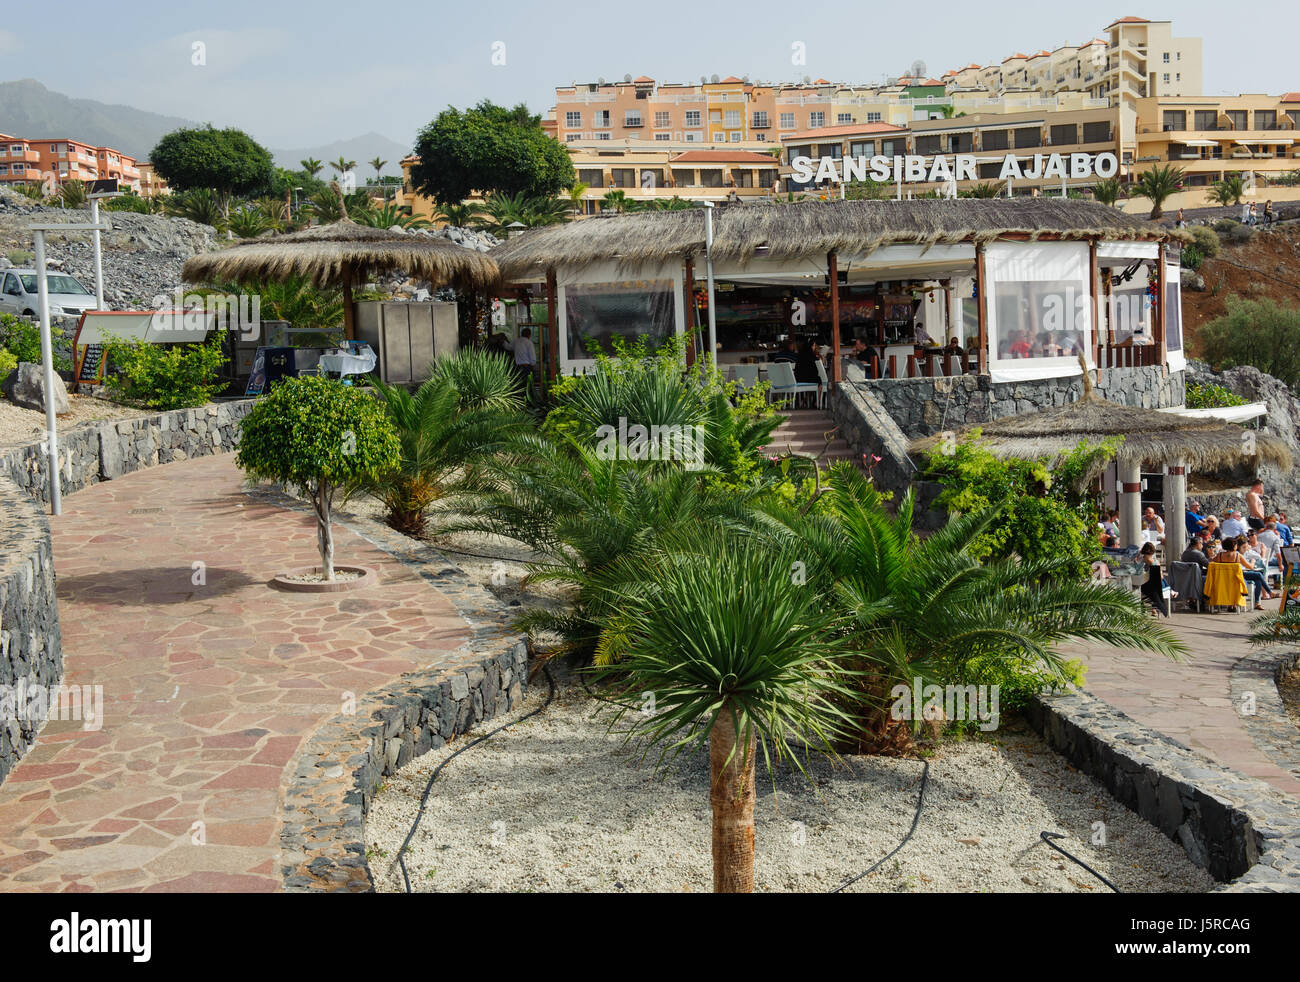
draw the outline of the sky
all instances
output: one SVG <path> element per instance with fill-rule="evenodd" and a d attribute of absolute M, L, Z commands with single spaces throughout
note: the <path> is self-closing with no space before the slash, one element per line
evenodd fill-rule
<path fill-rule="evenodd" d="M 1268 43 L 1262 25 L 1300 22 L 1293 1 L 1263 0 L 1250 6 L 1250 25 L 1229 25 L 1221 0 L 1181 0 L 1177 5 L 1103 8 L 1090 4 L 972 2 L 792 4 L 787 0 L 716 4 L 575 1 L 550 4 L 514 0 L 468 3 L 390 1 L 368 7 L 349 0 L 188 2 L 184 0 L 135 0 L 117 14 L 105 17 L 103 4 L 72 0 L 59 6 L 59 20 L 78 29 L 51 32 L 45 17 L 0 20 L 0 82 L 32 77 L 56 92 L 247 130 L 267 146 L 310 146 L 375 131 L 410 146 L 418 129 L 448 105 L 467 106 L 485 98 L 511 105 L 523 101 L 536 113 L 552 108 L 556 85 L 647 74 L 659 81 L 697 81 L 701 75 L 737 75 L 774 82 L 818 77 L 865 84 L 905 72 L 918 59 L 932 76 L 971 62 L 998 62 L 1014 51 L 1055 47 L 1100 35 L 1109 22 L 1127 15 L 1173 20 L 1175 35 L 1203 37 L 1205 95 L 1300 91 L 1300 69 L 1284 48 Z M 796 41 L 804 46 L 806 65 L 791 64 Z"/>

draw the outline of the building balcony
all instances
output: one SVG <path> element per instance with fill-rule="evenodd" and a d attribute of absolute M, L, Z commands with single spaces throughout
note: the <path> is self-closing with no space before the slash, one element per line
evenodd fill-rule
<path fill-rule="evenodd" d="M 0 162 L 19 162 L 36 164 L 40 162 L 40 153 L 31 149 L 26 151 L 0 151 Z"/>

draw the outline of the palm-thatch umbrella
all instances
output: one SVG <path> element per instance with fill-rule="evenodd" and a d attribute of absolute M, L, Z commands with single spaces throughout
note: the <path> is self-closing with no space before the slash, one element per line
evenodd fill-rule
<path fill-rule="evenodd" d="M 191 258 L 182 270 L 186 282 L 222 281 L 255 282 L 303 277 L 317 287 L 341 286 L 343 292 L 345 336 L 351 340 L 355 335 L 352 287 L 378 273 L 399 269 L 430 282 L 433 288 L 448 286 L 480 290 L 499 282 L 499 270 L 496 262 L 483 253 L 443 239 L 361 225 L 348 218 L 340 190 L 334 185 L 344 216 L 336 222 L 270 238 L 251 241 Z"/>

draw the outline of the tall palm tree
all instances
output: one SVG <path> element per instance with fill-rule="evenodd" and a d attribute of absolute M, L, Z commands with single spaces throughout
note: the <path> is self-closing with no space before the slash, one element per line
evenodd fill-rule
<path fill-rule="evenodd" d="M 315 178 L 324 167 L 323 163 L 318 159 L 309 157 L 305 159 L 300 160 L 300 166 L 310 177 Z"/>
<path fill-rule="evenodd" d="M 335 170 L 340 175 L 354 170 L 357 165 L 356 160 L 348 160 L 341 156 L 336 161 L 332 161 L 329 166 Z"/>
<path fill-rule="evenodd" d="M 574 183 L 567 192 L 571 208 L 575 214 L 581 213 L 583 206 L 583 202 L 582 195 L 589 189 L 589 185 L 580 181 Z"/>
<path fill-rule="evenodd" d="M 793 739 L 833 754 L 833 743 L 849 733 L 853 720 L 843 707 L 852 697 L 841 665 L 845 651 L 839 620 L 791 570 L 800 559 L 797 551 L 774 551 L 753 537 L 731 537 L 699 527 L 693 532 L 694 545 L 644 559 L 637 566 L 636 588 L 627 591 L 611 630 L 619 636 L 620 659 L 595 674 L 615 678 L 628 694 L 654 693 L 654 712 L 648 716 L 622 701 L 617 718 L 631 721 L 626 737 L 662 747 L 661 764 L 682 752 L 708 744 L 714 892 L 752 893 L 754 880 L 756 759 L 760 748 L 770 767 L 772 755 L 803 768 L 791 745 Z"/>
<path fill-rule="evenodd" d="M 1094 186 L 1093 191 L 1095 200 L 1107 206 L 1114 207 L 1122 194 L 1122 183 L 1116 178 L 1100 179 Z"/>
<path fill-rule="evenodd" d="M 1149 217 L 1154 220 L 1163 216 L 1162 206 L 1165 200 L 1180 189 L 1184 175 L 1183 169 L 1172 165 L 1157 166 L 1141 174 L 1132 186 L 1132 193 L 1137 196 L 1144 197 L 1150 200 L 1153 206 Z"/>
<path fill-rule="evenodd" d="M 1208 192 L 1209 199 L 1223 206 L 1228 206 L 1239 204 L 1245 191 L 1245 183 L 1241 174 L 1229 173 L 1221 180 L 1214 183 Z"/>
<path fill-rule="evenodd" d="M 382 169 L 389 161 L 377 157 L 372 159 L 367 163 L 375 170 L 377 183 L 382 175 Z"/>

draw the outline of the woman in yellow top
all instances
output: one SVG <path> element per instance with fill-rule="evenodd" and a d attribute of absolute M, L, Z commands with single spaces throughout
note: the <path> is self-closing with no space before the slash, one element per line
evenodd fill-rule
<path fill-rule="evenodd" d="M 1234 537 L 1223 540 L 1222 551 L 1210 561 L 1213 562 L 1238 563 L 1242 568 L 1243 576 L 1246 582 L 1254 585 L 1254 604 L 1258 607 L 1261 597 L 1272 600 L 1273 594 L 1268 590 L 1263 571 L 1255 569 L 1239 550 L 1240 540 Z"/>

